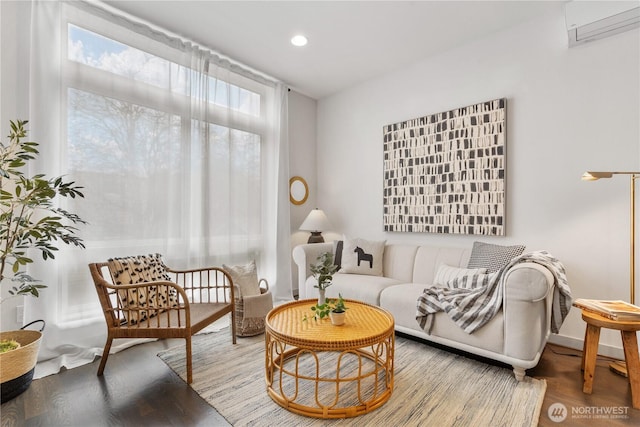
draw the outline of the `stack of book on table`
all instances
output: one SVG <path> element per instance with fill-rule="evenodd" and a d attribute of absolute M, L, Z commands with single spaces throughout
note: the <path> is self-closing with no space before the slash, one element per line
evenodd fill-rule
<path fill-rule="evenodd" d="M 640 321 L 640 307 L 621 300 L 605 300 L 583 299 L 580 298 L 573 301 L 573 305 L 578 308 L 594 313 L 613 320 L 626 321 Z"/>

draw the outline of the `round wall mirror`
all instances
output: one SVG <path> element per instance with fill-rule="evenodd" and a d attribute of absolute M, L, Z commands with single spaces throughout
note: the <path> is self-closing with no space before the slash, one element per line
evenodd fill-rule
<path fill-rule="evenodd" d="M 290 202 L 296 205 L 301 205 L 305 203 L 308 197 L 309 193 L 308 186 L 306 182 L 301 176 L 295 176 L 290 179 L 289 183 L 290 185 Z"/>

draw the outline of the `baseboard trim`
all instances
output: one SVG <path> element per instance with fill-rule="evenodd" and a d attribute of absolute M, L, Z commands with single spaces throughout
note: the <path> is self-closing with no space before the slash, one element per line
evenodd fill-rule
<path fill-rule="evenodd" d="M 579 350 L 583 349 L 584 344 L 583 340 L 561 335 L 552 334 L 549 338 L 547 342 Z M 623 348 L 600 343 L 598 350 L 599 355 L 610 357 L 617 359 L 624 360 L 624 353 Z"/>

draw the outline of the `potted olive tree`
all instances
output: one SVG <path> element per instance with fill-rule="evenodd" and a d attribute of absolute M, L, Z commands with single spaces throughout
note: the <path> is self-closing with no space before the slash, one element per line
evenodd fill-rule
<path fill-rule="evenodd" d="M 10 131 L 8 143 L 0 143 L 0 203 L 2 207 L 0 214 L 0 286 L 7 287 L 10 297 L 29 295 L 37 297 L 46 285 L 26 272 L 26 266 L 33 262 L 28 251 L 33 250 L 40 253 L 44 260 L 53 259 L 59 242 L 84 248 L 83 242 L 76 234 L 76 225 L 86 223 L 78 216 L 54 205 L 56 197 L 84 197 L 79 186 L 60 177 L 48 178 L 41 174 L 28 177 L 24 170 L 29 162 L 38 156 L 38 143 L 26 141 L 27 132 L 25 128 L 27 121 L 10 121 Z M 0 333 L 0 348 L 7 348 L 6 352 L 0 353 L 0 375 L 2 402 L 9 400 L 27 389 L 32 379 L 41 337 L 41 332 L 21 330 Z"/>
<path fill-rule="evenodd" d="M 313 286 L 319 290 L 318 305 L 325 303 L 325 290 L 332 284 L 333 274 L 338 270 L 338 266 L 334 264 L 333 255 L 329 252 L 324 252 L 317 258 L 316 263 L 310 266 L 310 270 L 317 282 L 317 284 Z"/>

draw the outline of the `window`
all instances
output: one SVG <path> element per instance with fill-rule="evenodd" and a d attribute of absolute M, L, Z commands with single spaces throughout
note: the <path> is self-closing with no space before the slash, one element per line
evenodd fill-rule
<path fill-rule="evenodd" d="M 166 90 L 207 100 L 216 105 L 229 108 L 242 113 L 260 117 L 260 95 L 247 89 L 206 75 L 206 83 L 207 91 L 203 94 L 197 91 L 198 86 L 189 83 L 198 80 L 200 72 L 196 70 L 192 70 L 175 63 L 111 39 L 73 24 L 68 24 L 68 60 L 145 84 L 153 85 Z"/>
<path fill-rule="evenodd" d="M 71 19 L 65 27 L 66 52 L 62 52 L 62 69 L 66 110 L 63 155 L 68 175 L 85 188 L 85 199 L 71 202 L 69 208 L 91 224 L 81 233 L 89 250 L 114 256 L 160 251 L 174 260 L 197 258 L 210 265 L 222 253 L 224 261 L 248 252 L 258 254 L 262 251 L 264 154 L 265 101 L 268 91 L 251 79 L 218 67 L 204 54 L 186 54 L 124 28 L 102 24 L 99 19 Z M 85 271 L 79 265 L 76 270 L 64 272 L 67 285 L 64 298 L 67 321 L 87 314 L 79 296 L 86 294 Z M 106 259 L 101 254 L 94 259 Z"/>

